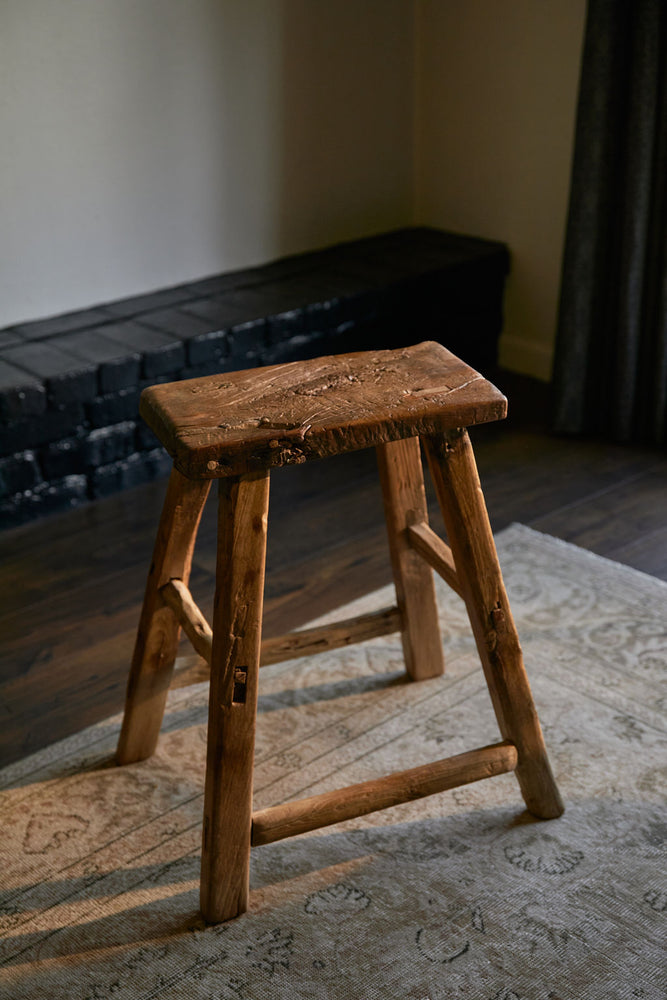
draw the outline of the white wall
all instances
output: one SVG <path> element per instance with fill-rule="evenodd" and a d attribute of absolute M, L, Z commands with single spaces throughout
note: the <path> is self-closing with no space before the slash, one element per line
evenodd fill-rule
<path fill-rule="evenodd" d="M 0 13 L 0 326 L 53 314 L 267 260 L 287 253 L 410 223 L 413 202 L 414 0 L 1 0 Z"/>
<path fill-rule="evenodd" d="M 501 339 L 501 362 L 510 368 L 547 379 L 550 375 L 568 194 L 580 59 L 586 3 L 580 0 L 417 0 L 417 29 L 416 216 L 419 222 L 508 242 L 512 255 L 512 271 L 507 289 L 505 330 Z"/>

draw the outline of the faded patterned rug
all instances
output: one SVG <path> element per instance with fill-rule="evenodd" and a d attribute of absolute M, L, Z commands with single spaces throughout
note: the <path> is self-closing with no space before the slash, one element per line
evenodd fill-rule
<path fill-rule="evenodd" d="M 665 667 L 667 660 L 667 585 L 519 525 L 499 535 L 498 546 L 550 752 L 567 808 L 562 819 L 539 823 L 526 816 L 514 776 L 506 775 L 252 851 L 251 910 L 234 922 L 208 928 L 197 915 L 206 700 L 205 685 L 173 692 L 159 752 L 153 759 L 121 770 L 111 765 L 120 720 L 113 717 L 2 772 L 0 867 L 0 997 L 36 1000 L 245 1000 L 386 998 L 390 1000 L 664 1000 L 667 896 L 664 861 Z M 366 779 L 495 741 L 498 735 L 460 600 L 443 585 L 439 590 L 447 664 L 447 676 L 418 684 L 405 684 L 397 636 L 317 657 L 268 667 L 262 671 L 256 773 L 256 807 Z M 340 617 L 393 603 L 388 588 L 340 610 Z"/>

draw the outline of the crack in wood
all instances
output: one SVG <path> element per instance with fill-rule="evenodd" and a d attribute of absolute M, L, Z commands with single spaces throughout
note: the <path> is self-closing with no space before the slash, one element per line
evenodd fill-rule
<path fill-rule="evenodd" d="M 142 397 L 142 413 L 173 456 L 178 470 L 190 478 L 215 478 L 246 473 L 255 468 L 294 464 L 405 437 L 448 433 L 448 428 L 501 418 L 506 413 L 506 400 L 491 384 L 438 344 L 427 342 L 399 351 L 393 350 L 334 356 L 194 380 L 194 385 L 187 382 L 153 386 Z"/>

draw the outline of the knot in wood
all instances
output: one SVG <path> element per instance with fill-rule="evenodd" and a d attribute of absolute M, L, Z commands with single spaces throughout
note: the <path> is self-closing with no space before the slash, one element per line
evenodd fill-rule
<path fill-rule="evenodd" d="M 498 632 L 503 632 L 506 628 L 506 620 L 504 612 L 499 603 L 491 612 L 491 619 L 494 629 Z"/>
<path fill-rule="evenodd" d="M 506 618 L 503 610 L 498 603 L 490 612 L 490 627 L 485 634 L 485 644 L 490 653 L 495 651 L 500 636 L 506 631 Z"/>

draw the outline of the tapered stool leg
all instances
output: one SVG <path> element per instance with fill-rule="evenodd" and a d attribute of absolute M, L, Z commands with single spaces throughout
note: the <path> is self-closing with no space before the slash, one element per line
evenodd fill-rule
<path fill-rule="evenodd" d="M 406 670 L 411 680 L 422 680 L 442 674 L 444 669 L 443 648 L 438 619 L 438 611 L 432 570 L 409 544 L 406 530 L 411 524 L 428 522 L 428 517 L 419 439 L 415 437 L 380 445 L 376 448 L 386 519 L 389 545 L 398 606 L 403 619 L 402 640 Z"/>
<path fill-rule="evenodd" d="M 564 807 L 551 770 L 537 713 L 524 667 L 521 649 L 505 590 L 470 440 L 465 429 L 458 429 L 437 437 L 426 438 L 424 442 L 434 484 L 441 507 L 461 587 L 501 733 L 516 746 L 518 754 L 517 776 L 526 805 L 530 812 L 541 818 L 554 818 L 562 813 Z"/>
<path fill-rule="evenodd" d="M 213 632 L 201 873 L 201 909 L 205 919 L 214 923 L 232 918 L 247 910 L 251 837 L 254 747 L 265 564 L 269 486 L 269 474 L 267 469 L 261 473 L 220 479 L 217 578 L 213 622 Z"/>
<path fill-rule="evenodd" d="M 204 505 L 210 488 L 210 481 L 190 481 L 173 468 L 159 524 L 144 599 L 128 683 L 124 716 L 116 757 L 118 764 L 126 764 L 147 758 L 155 751 L 179 641 L 180 627 L 172 610 L 165 604 L 158 590 L 172 579 L 180 579 L 188 583 L 195 540 Z"/>

